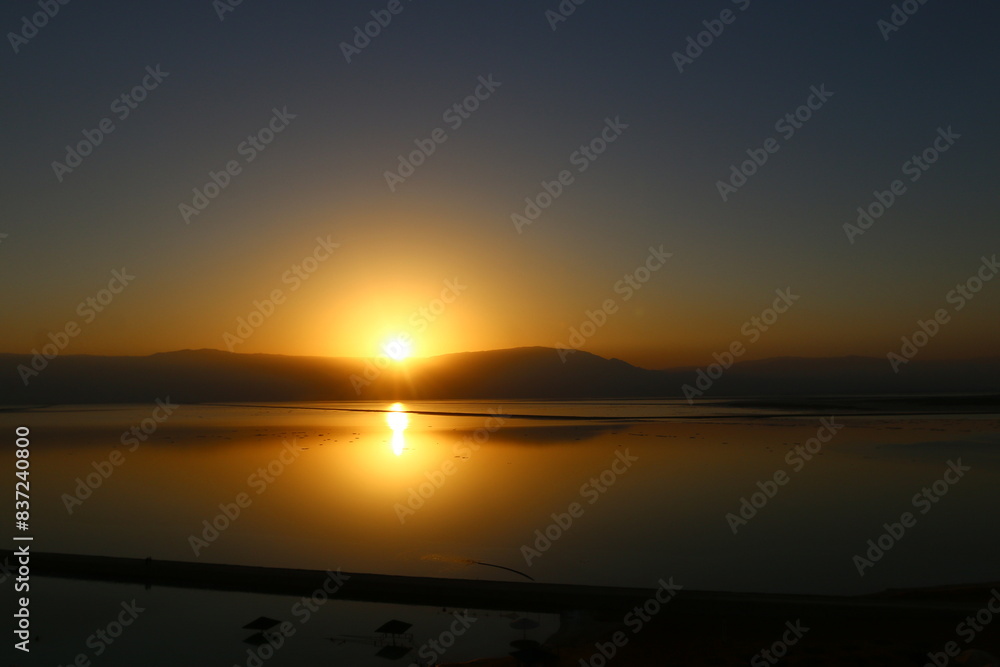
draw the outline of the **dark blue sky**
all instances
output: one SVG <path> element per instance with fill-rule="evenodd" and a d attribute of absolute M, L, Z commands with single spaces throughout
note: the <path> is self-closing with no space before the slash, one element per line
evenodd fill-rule
<path fill-rule="evenodd" d="M 76 304 L 106 284 L 111 270 L 125 265 L 139 276 L 65 352 L 143 353 L 188 347 L 224 347 L 222 335 L 326 234 L 341 245 L 334 257 L 237 351 L 367 355 L 440 292 L 444 280 L 458 276 L 470 287 L 414 346 L 419 354 L 526 345 L 555 345 L 660 243 L 674 256 L 583 348 L 647 365 L 699 363 L 740 337 L 740 325 L 770 304 L 775 289 L 790 286 L 803 298 L 747 355 L 885 354 L 945 302 L 945 295 L 997 250 L 997 25 L 1000 9 L 988 2 L 927 2 L 885 41 L 877 24 L 894 10 L 884 2 L 585 2 L 553 31 L 544 13 L 560 3 L 409 2 L 349 64 L 340 46 L 388 2 L 286 3 L 245 0 L 220 20 L 211 1 L 167 3 L 69 2 L 15 53 L 8 37 L 2 64 L 5 107 L 4 198 L 0 268 L 6 312 L 0 350 L 27 352 L 76 316 Z M 948 358 L 996 352 L 1000 285 L 988 284 L 922 355 Z M 902 174 L 902 164 L 950 126 L 960 137 L 871 228 L 849 242 L 843 226 Z M 563 169 L 573 170 L 575 180 L 535 222 L 518 232 L 510 218 Z M 384 174 L 438 126 L 449 136 L 406 181 L 390 192 Z M 233 158 L 242 170 L 209 206 L 186 224 L 179 207 Z M 770 136 L 781 146 L 726 202 L 716 184 Z M 108 116 L 116 128 L 59 183 L 51 165 Z M 446 127 L 441 113 L 475 91 L 478 77 L 492 75 L 501 85 L 457 130 Z M 736 19 L 680 74 L 672 56 L 728 8 Z M 629 127 L 581 174 L 569 157 L 616 116 Z M 125 119 L 115 118 L 110 105 L 157 65 L 170 74 Z M 792 137 L 784 140 L 773 125 L 822 85 L 834 93 Z M 296 116 L 251 163 L 236 147 L 269 123 L 274 107 Z M 17 32 L 39 4 L 17 1 L 2 8 L 4 32 Z"/>

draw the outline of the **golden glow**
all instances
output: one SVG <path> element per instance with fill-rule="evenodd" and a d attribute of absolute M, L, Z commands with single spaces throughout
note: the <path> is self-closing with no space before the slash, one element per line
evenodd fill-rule
<path fill-rule="evenodd" d="M 405 406 L 397 402 L 390 406 L 390 411 L 386 416 L 387 423 L 392 431 L 392 439 L 391 444 L 392 450 L 396 456 L 400 456 L 403 452 L 405 448 L 405 439 L 404 432 L 408 425 L 409 421 L 408 413 L 404 412 Z"/>
<path fill-rule="evenodd" d="M 396 361 L 401 361 L 409 357 L 412 351 L 412 344 L 407 336 L 397 336 L 383 345 L 383 350 L 387 356 Z"/>

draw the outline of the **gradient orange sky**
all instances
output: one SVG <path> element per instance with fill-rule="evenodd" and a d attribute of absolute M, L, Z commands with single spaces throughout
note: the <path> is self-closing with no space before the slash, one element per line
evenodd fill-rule
<path fill-rule="evenodd" d="M 63 354 L 143 354 L 187 348 L 320 356 L 374 356 L 394 335 L 411 334 L 415 356 L 569 342 L 571 330 L 610 297 L 619 308 L 582 348 L 649 368 L 702 364 L 737 340 L 747 345 L 746 359 L 782 356 L 886 355 L 941 307 L 953 316 L 920 354 L 925 359 L 995 355 L 1000 337 L 1000 281 L 989 283 L 958 312 L 945 299 L 999 249 L 995 189 L 997 90 L 983 87 L 996 46 L 980 13 L 991 10 L 929 5 L 887 42 L 875 27 L 883 8 L 849 1 L 831 7 L 753 4 L 692 66 L 678 73 L 671 56 L 708 16 L 699 4 L 618 6 L 587 4 L 553 32 L 540 9 L 456 5 L 445 15 L 414 3 L 348 64 L 338 45 L 367 14 L 355 4 L 302 8 L 243 4 L 223 22 L 181 4 L 155 17 L 126 5 L 115 19 L 67 9 L 20 53 L 5 85 L 19 91 L 8 122 L 20 130 L 6 155 L 7 206 L 0 255 L 4 315 L 0 352 L 31 352 L 73 320 L 82 326 Z M 850 244 L 842 227 L 901 175 L 901 165 L 951 125 L 962 137 L 863 235 Z M 171 74 L 60 183 L 50 165 L 109 113 L 109 102 L 141 81 L 145 67 L 158 64 Z M 805 103 L 812 87 L 824 84 L 835 94 L 726 202 L 716 184 L 775 132 L 775 120 Z M 239 143 L 266 125 L 277 107 L 296 116 L 189 225 L 177 210 L 238 152 Z M 390 191 L 384 174 L 438 126 L 449 136 L 404 183 Z M 575 179 L 535 222 L 518 232 L 510 217 L 567 168 Z M 786 287 L 801 298 L 754 342 L 740 330 Z M 224 336 L 277 288 L 286 299 L 245 341 L 228 347 Z M 617 116 L 628 126 L 584 172 L 577 171 L 571 156 Z M 123 267 L 137 278 L 90 322 L 77 309 Z M 650 245 L 673 254 L 627 302 L 614 285 L 646 261 Z M 474 93 L 482 76 L 502 83 L 456 130 L 441 113 Z M 319 236 L 340 245 L 297 289 L 281 276 L 313 252 Z M 451 279 L 468 286 L 432 320 L 423 316 Z M 964 34 L 960 41 L 937 40 L 948 25 Z M 121 44 L 112 58 L 92 45 Z"/>
<path fill-rule="evenodd" d="M 747 344 L 746 359 L 788 355 L 820 356 L 854 354 L 879 356 L 945 303 L 945 271 L 919 276 L 895 274 L 874 257 L 831 284 L 826 276 L 837 267 L 836 257 L 814 257 L 796 266 L 795 279 L 780 280 L 794 274 L 765 265 L 780 258 L 751 257 L 737 270 L 738 257 L 715 258 L 731 267 L 723 275 L 679 232 L 624 247 L 613 259 L 555 255 L 558 239 L 498 238 L 484 254 L 478 230 L 492 222 L 487 217 L 454 205 L 427 203 L 417 206 L 388 206 L 380 210 L 286 212 L 297 232 L 228 239 L 218 230 L 182 230 L 218 239 L 216 250 L 191 251 L 182 271 L 173 272 L 156 260 L 120 262 L 136 279 L 88 324 L 77 313 L 77 306 L 105 286 L 111 274 L 75 281 L 74 290 L 52 282 L 45 297 L 24 304 L 7 322 L 21 325 L 3 328 L 0 349 L 25 352 L 48 341 L 47 332 L 60 330 L 71 319 L 81 323 L 82 333 L 69 344 L 68 353 L 143 354 L 182 348 L 228 348 L 223 333 L 241 334 L 237 325 L 278 289 L 284 298 L 243 343 L 235 344 L 232 351 L 329 356 L 373 356 L 381 353 L 383 344 L 402 332 L 412 336 L 414 356 L 535 345 L 570 344 L 570 331 L 611 297 L 620 307 L 582 348 L 648 367 L 700 364 L 738 339 Z M 947 324 L 924 353 L 924 358 L 966 357 L 993 354 L 998 334 L 996 300 L 987 287 Z M 650 244 L 673 254 L 628 301 L 613 286 L 647 259 Z M 773 304 L 775 288 L 787 288 L 800 299 L 752 342 L 743 326 Z M 293 268 L 316 249 L 318 236 L 340 245 L 300 283 Z M 441 233 L 431 242 L 423 236 L 431 219 Z M 384 220 L 407 220 L 386 237 Z M 244 225 L 262 224 L 249 211 L 239 214 Z M 877 292 L 866 290 L 866 280 L 881 280 L 884 287 Z M 733 270 L 745 272 L 743 279 L 733 279 Z M 461 285 L 454 297 L 449 282 Z M 33 337 L 23 334 L 34 324 Z"/>

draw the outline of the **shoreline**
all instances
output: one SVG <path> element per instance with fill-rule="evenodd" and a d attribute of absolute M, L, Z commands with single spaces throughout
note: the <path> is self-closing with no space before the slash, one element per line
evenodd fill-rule
<path fill-rule="evenodd" d="M 336 596 L 346 600 L 447 607 L 556 613 L 574 610 L 604 610 L 626 608 L 654 597 L 658 589 L 511 581 L 459 579 L 297 569 L 43 552 L 30 553 L 32 573 L 37 576 L 180 588 L 293 596 L 312 596 L 332 576 L 341 582 Z M 968 585 L 950 585 L 928 588 L 892 589 L 872 594 L 849 596 L 798 594 L 744 593 L 681 589 L 672 600 L 670 607 L 679 613 L 705 615 L 815 612 L 880 614 L 896 612 L 936 615 L 973 613 L 1000 581 Z M 11 550 L 0 551 L 0 559 L 14 556 Z"/>

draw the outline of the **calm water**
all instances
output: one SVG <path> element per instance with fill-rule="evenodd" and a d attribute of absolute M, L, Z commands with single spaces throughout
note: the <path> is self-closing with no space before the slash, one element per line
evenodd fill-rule
<path fill-rule="evenodd" d="M 1000 533 L 991 525 L 1000 487 L 1000 420 L 996 417 L 853 417 L 834 420 L 842 425 L 809 460 L 794 453 L 823 427 L 819 417 L 795 415 L 755 419 L 761 411 L 669 401 L 560 403 L 514 402 L 300 404 L 267 407 L 179 406 L 163 422 L 152 422 L 153 406 L 95 406 L 0 413 L 0 428 L 31 427 L 32 548 L 47 551 L 463 578 L 518 579 L 520 575 L 480 563 L 510 567 L 541 581 L 655 587 L 662 576 L 694 589 L 849 594 L 901 587 L 1000 580 Z M 293 622 L 290 598 L 135 587 L 37 578 L 32 586 L 40 639 L 29 664 L 69 664 L 79 652 L 97 658 L 86 639 L 132 597 L 148 610 L 100 664 L 156 664 L 148 649 L 167 635 L 179 637 L 163 665 L 184 657 L 186 664 L 246 664 L 245 623 L 262 614 Z M 328 643 L 336 633 L 365 635 L 390 617 L 412 621 L 418 645 L 449 626 L 452 610 L 333 601 L 320 622 L 303 625 L 283 652 L 281 664 L 307 664 L 319 657 L 357 665 L 384 664 L 368 645 Z M 447 660 L 506 654 L 519 632 L 508 627 L 516 615 L 491 612 L 455 645 Z M 861 577 L 854 559 L 908 510 L 917 522 Z M 747 523 L 733 523 L 742 502 L 780 471 L 788 478 Z M 959 461 L 971 469 L 951 485 L 940 481 L 933 501 L 912 499 Z M 542 641 L 558 627 L 558 617 L 534 615 L 541 627 L 531 635 Z M 245 504 L 234 520 L 220 518 L 220 505 Z M 144 440 L 121 439 L 135 425 Z M 205 533 L 205 522 L 216 521 L 223 530 Z M 691 419 L 708 409 L 717 419 Z"/>
<path fill-rule="evenodd" d="M 12 666 L 68 666 L 83 653 L 95 666 L 246 666 L 250 667 L 329 664 L 371 667 L 395 664 L 404 667 L 435 655 L 443 662 L 463 662 L 486 656 L 504 656 L 510 651 L 509 642 L 525 636 L 542 641 L 560 629 L 559 615 L 473 610 L 462 610 L 356 602 L 332 599 L 318 605 L 306 617 L 301 598 L 158 588 L 42 578 L 35 578 L 32 590 L 33 622 L 38 633 L 29 656 L 12 655 Z M 375 655 L 379 648 L 359 638 L 376 636 L 373 631 L 391 618 L 412 624 L 413 652 L 394 663 Z M 269 659 L 255 662 L 253 656 L 258 649 L 243 642 L 255 632 L 241 628 L 261 615 L 288 623 L 289 635 L 278 647 Z M 95 631 L 107 628 L 134 599 L 137 613 L 133 623 L 111 643 L 102 643 Z M 456 620 L 455 614 L 474 620 L 446 651 L 435 653 L 431 640 L 438 640 Z M 527 633 L 510 627 L 514 620 L 526 617 L 539 624 Z M 333 643 L 330 639 L 350 635 L 360 639 Z"/>
<path fill-rule="evenodd" d="M 811 460 L 785 457 L 822 427 L 819 418 L 659 420 L 656 417 L 692 414 L 685 402 L 310 404 L 278 407 L 179 406 L 145 442 L 121 443 L 122 434 L 153 414 L 152 406 L 112 406 L 2 414 L 0 422 L 10 432 L 17 423 L 32 427 L 32 532 L 37 550 L 465 578 L 517 578 L 518 575 L 468 562 L 481 561 L 520 570 L 541 581 L 649 586 L 669 575 L 693 589 L 855 594 L 884 588 L 1000 579 L 1000 533 L 987 526 L 1000 489 L 1000 420 L 993 418 L 839 418 L 843 425 Z M 852 558 L 879 536 L 884 524 L 911 510 L 918 521 L 881 561 L 860 576 Z M 734 535 L 728 515 L 779 470 L 789 481 Z M 951 459 L 973 468 L 936 501 L 915 506 L 911 497 L 942 477 Z M 218 536 L 204 530 L 241 493 L 246 507 Z M 79 480 L 98 481 L 93 462 L 111 474 L 84 499 Z M 577 515 L 567 529 L 550 525 L 576 502 Z M 424 415 L 404 411 L 465 412 L 461 415 Z M 488 416 L 494 414 L 540 415 L 543 419 Z M 619 419 L 571 420 L 558 417 L 615 417 Z M 102 464 L 116 451 L 121 465 Z"/>

